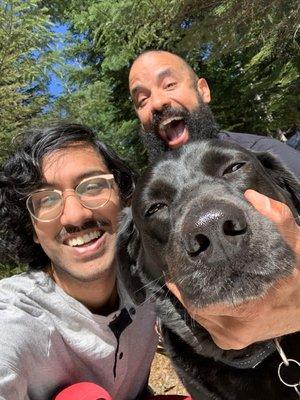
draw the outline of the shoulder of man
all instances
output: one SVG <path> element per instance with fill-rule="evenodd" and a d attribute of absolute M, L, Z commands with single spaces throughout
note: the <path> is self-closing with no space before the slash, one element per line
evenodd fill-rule
<path fill-rule="evenodd" d="M 43 311 L 36 302 L 31 299 L 30 294 L 34 289 L 31 279 L 25 273 L 9 278 L 5 278 L 0 281 L 0 324 L 1 328 L 0 341 L 0 359 L 12 359 L 25 357 L 26 358 L 29 352 L 46 356 L 50 332 L 51 327 L 42 315 Z"/>
<path fill-rule="evenodd" d="M 245 148 L 251 150 L 259 152 L 269 152 L 276 156 L 282 163 L 300 179 L 300 155 L 298 151 L 284 143 L 280 142 L 280 141 L 270 137 L 261 135 L 223 131 L 220 131 L 218 135 L 219 139 L 228 141 L 234 143 L 236 143 Z"/>

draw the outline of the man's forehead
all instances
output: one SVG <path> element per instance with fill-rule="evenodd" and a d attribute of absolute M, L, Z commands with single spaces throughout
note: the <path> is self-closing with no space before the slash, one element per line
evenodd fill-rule
<path fill-rule="evenodd" d="M 44 157 L 42 161 L 41 170 L 44 180 L 48 182 L 51 182 L 62 177 L 67 177 L 74 176 L 76 179 L 88 176 L 90 174 L 94 175 L 94 171 L 98 171 L 98 173 L 107 173 L 108 170 L 102 156 L 91 146 L 77 145 L 73 145 L 68 147 L 51 152 Z"/>
<path fill-rule="evenodd" d="M 42 160 L 42 165 L 46 164 L 49 162 L 54 162 L 65 159 L 73 159 L 73 157 L 79 154 L 84 157 L 92 157 L 102 159 L 101 155 L 89 144 L 78 143 L 70 144 L 70 145 L 47 152 L 44 156 Z"/>
<path fill-rule="evenodd" d="M 176 76 L 180 74 L 180 72 L 178 68 L 177 70 L 172 67 L 166 66 L 160 66 L 162 67 L 156 69 L 152 71 L 152 75 L 154 79 L 157 83 L 160 83 L 165 77 L 172 76 Z M 145 83 L 149 83 L 149 74 L 137 73 L 133 78 L 129 80 L 129 84 L 131 92 L 132 96 L 133 95 L 137 92 L 143 87 Z"/>
<path fill-rule="evenodd" d="M 178 74 L 185 71 L 186 67 L 184 62 L 179 57 L 169 53 L 164 53 L 155 52 L 147 54 L 148 53 L 139 57 L 133 64 L 130 71 L 129 76 L 129 84 L 130 88 L 138 84 L 138 80 L 143 80 L 152 75 L 156 79 L 160 79 L 167 75 Z"/>

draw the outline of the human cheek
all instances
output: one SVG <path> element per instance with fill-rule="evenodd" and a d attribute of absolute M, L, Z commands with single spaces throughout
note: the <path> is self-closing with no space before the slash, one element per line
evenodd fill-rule
<path fill-rule="evenodd" d="M 118 222 L 118 217 L 120 210 L 119 200 L 115 201 L 113 200 L 115 199 L 110 199 L 110 201 L 101 209 L 97 210 L 97 212 L 95 212 L 94 217 L 97 220 L 101 220 L 102 218 L 107 221 L 109 222 L 110 227 L 109 231 L 111 232 L 109 233 L 113 233 L 117 230 Z"/>
<path fill-rule="evenodd" d="M 178 85 L 175 90 L 174 90 L 170 93 L 170 97 L 173 102 L 178 104 L 187 109 L 190 111 L 194 109 L 198 104 L 198 99 L 195 90 L 192 89 L 183 85 Z"/>
<path fill-rule="evenodd" d="M 42 245 L 47 242 L 55 240 L 61 229 L 61 225 L 58 223 L 54 221 L 50 222 L 36 222 L 33 224 L 34 228 L 34 241 Z"/>
<path fill-rule="evenodd" d="M 141 123 L 145 129 L 148 129 L 151 124 L 151 114 L 148 106 L 146 105 L 141 108 L 136 110 L 137 115 Z"/>
<path fill-rule="evenodd" d="M 119 219 L 118 219 L 121 208 L 119 202 L 115 203 L 114 202 L 111 208 L 111 219 L 113 230 L 113 232 L 116 232 L 118 227 L 118 223 Z"/>

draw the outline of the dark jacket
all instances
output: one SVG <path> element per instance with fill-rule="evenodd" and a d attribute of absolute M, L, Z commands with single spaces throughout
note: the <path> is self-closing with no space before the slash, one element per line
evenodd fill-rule
<path fill-rule="evenodd" d="M 267 151 L 274 155 L 291 171 L 300 179 L 300 153 L 293 148 L 275 139 L 269 137 L 243 133 L 238 133 L 223 131 L 219 133 L 219 139 L 230 141 L 228 142 L 236 143 L 245 148 L 251 150 L 259 152 L 263 152 Z"/>

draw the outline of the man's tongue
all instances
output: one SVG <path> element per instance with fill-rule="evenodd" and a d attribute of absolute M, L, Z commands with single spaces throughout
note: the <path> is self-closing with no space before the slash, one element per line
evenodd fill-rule
<path fill-rule="evenodd" d="M 188 141 L 188 133 L 184 120 L 175 120 L 164 126 L 161 131 L 161 135 L 163 139 L 167 142 L 169 147 L 173 148 L 175 147 L 179 147 Z"/>

